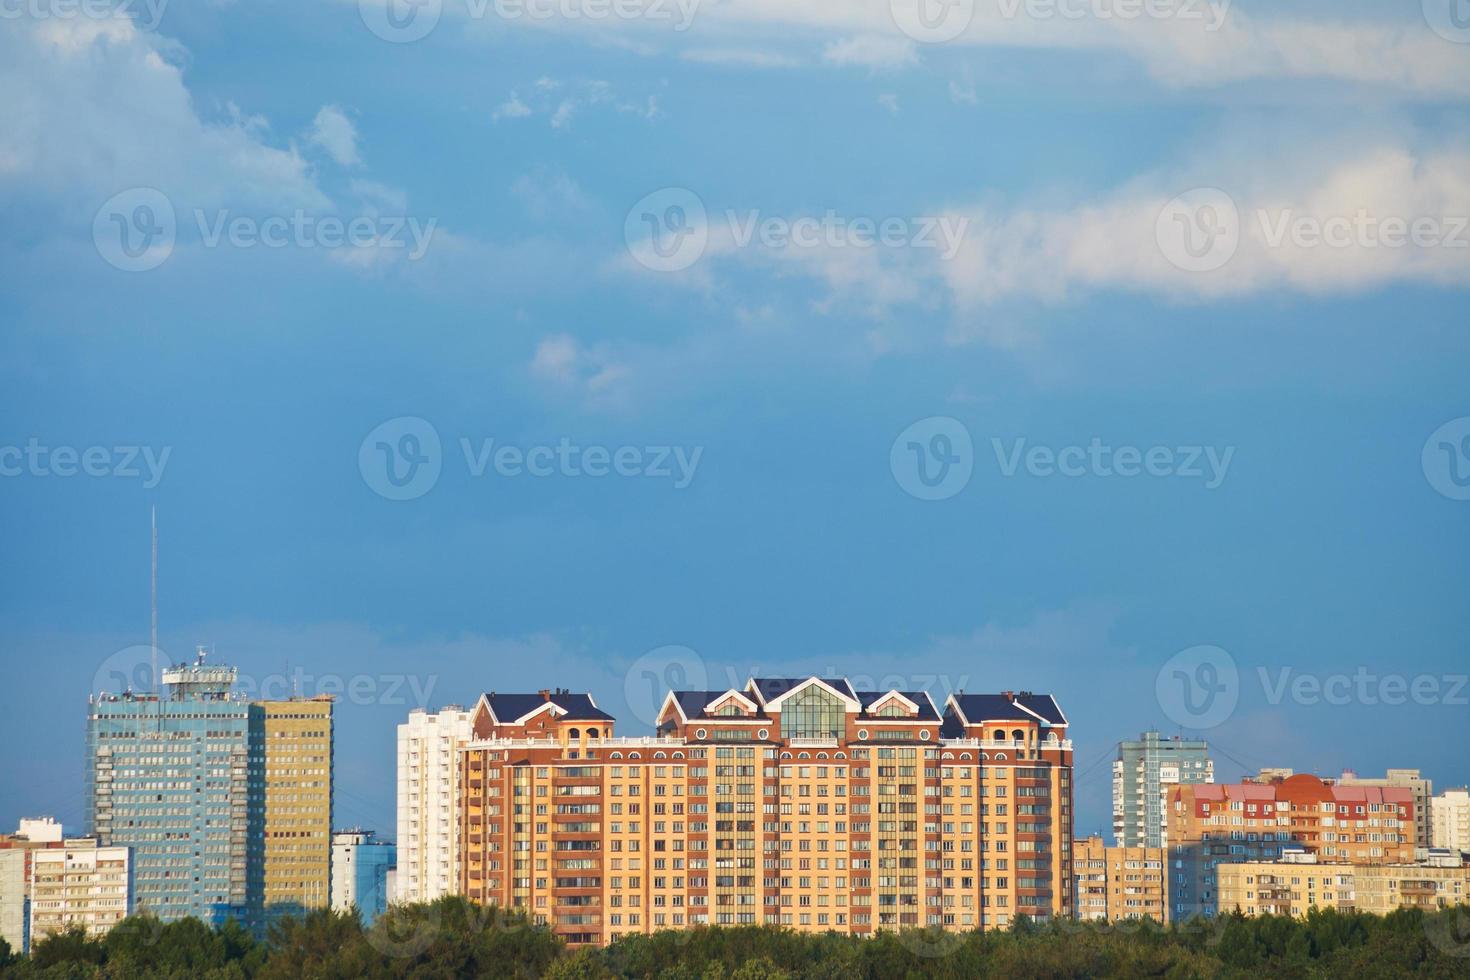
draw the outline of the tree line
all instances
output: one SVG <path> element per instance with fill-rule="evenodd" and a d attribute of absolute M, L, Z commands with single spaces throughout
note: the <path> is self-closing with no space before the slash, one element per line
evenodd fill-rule
<path fill-rule="evenodd" d="M 523 914 L 447 897 L 432 903 L 394 907 L 365 928 L 356 912 L 316 911 L 274 923 L 261 939 L 233 921 L 215 930 L 193 918 L 165 924 L 148 915 L 131 916 L 103 938 L 91 938 L 79 929 L 40 939 L 28 956 L 16 956 L 0 939 L 0 976 L 22 980 L 454 980 L 461 978 L 544 978 L 560 980 L 892 980 L 996 978 L 1323 978 L 1470 978 L 1470 906 L 1434 912 L 1404 909 L 1385 916 L 1316 909 L 1307 918 L 1226 916 L 1165 927 L 1148 921 L 1113 924 L 1019 920 L 1007 930 L 961 933 L 914 929 L 867 938 L 799 932 L 768 926 L 690 928 L 624 938 L 605 948 L 571 948 Z"/>

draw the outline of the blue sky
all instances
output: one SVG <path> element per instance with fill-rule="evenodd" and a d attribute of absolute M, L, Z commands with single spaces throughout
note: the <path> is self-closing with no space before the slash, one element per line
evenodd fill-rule
<path fill-rule="evenodd" d="M 447 0 L 431 33 L 409 44 L 377 37 L 375 2 L 173 2 L 158 20 L 62 16 L 45 4 L 4 19 L 0 55 L 0 447 L 102 447 L 169 452 L 160 477 L 67 475 L 27 462 L 0 478 L 0 656 L 11 670 L 0 755 L 0 828 L 48 812 L 80 828 L 85 694 L 148 638 L 148 508 L 161 513 L 160 646 L 179 659 L 203 642 L 255 679 L 302 670 L 314 685 L 359 679 L 339 708 L 337 823 L 391 828 L 393 727 L 414 703 L 470 702 L 480 691 L 585 686 L 637 732 L 636 677 L 672 662 L 717 686 L 758 672 L 833 671 L 932 690 L 1051 690 L 1069 713 L 1077 746 L 1079 833 L 1106 826 L 1112 746 L 1148 727 L 1181 732 L 1177 704 L 1155 692 L 1160 669 L 1181 651 L 1216 645 L 1236 667 L 1235 708 L 1206 730 L 1224 778 L 1265 764 L 1324 772 L 1418 765 L 1442 786 L 1470 783 L 1467 662 L 1470 507 L 1434 462 L 1468 416 L 1470 249 L 1456 220 L 1470 214 L 1470 39 L 1444 3 L 1186 3 L 1170 17 L 1050 17 L 1045 6 L 979 1 L 958 38 L 934 44 L 905 35 L 887 1 L 697 4 L 685 31 L 657 18 L 513 20 Z M 1007 474 L 995 448 L 1089 446 L 1233 450 L 1224 477 Z M 460 444 L 632 448 L 648 467 L 661 447 L 700 453 L 692 477 L 474 474 Z M 424 419 L 440 440 L 438 481 L 420 497 L 391 501 L 358 461 L 369 432 L 400 418 Z M 890 450 L 911 424 L 953 418 L 971 438 L 969 482 L 946 500 L 920 500 Z M 686 267 L 666 272 L 628 229 L 695 200 L 703 247 Z M 1227 247 L 1196 270 L 1169 234 L 1179 200 L 1229 205 Z M 368 220 L 370 239 L 337 247 L 312 230 L 275 249 L 249 244 L 248 231 L 297 216 Z M 1393 247 L 1356 224 L 1342 247 L 1282 229 L 1358 216 L 1425 223 L 1423 240 Z M 106 238 L 114 222 L 163 218 L 143 187 L 174 211 L 172 244 L 131 260 Z M 810 247 L 739 234 L 745 224 L 830 216 L 849 229 Z M 1371 676 L 1345 700 L 1274 694 L 1283 679 Z M 965 230 L 952 255 L 913 240 L 941 218 Z M 1384 678 L 1431 679 L 1437 692 L 1383 704 Z M 852 226 L 896 220 L 900 244 L 859 247 Z M 248 234 L 210 242 L 209 229 L 236 218 Z M 415 257 L 408 222 L 433 230 Z"/>

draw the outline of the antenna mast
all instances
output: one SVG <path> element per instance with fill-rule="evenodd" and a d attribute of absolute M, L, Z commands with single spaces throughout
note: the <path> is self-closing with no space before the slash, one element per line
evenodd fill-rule
<path fill-rule="evenodd" d="M 158 624 L 157 591 L 158 541 L 156 518 L 156 504 L 151 508 L 151 556 L 150 579 L 151 614 L 150 644 L 152 677 L 154 692 L 159 699 L 161 708 L 161 686 L 159 682 L 158 661 Z"/>

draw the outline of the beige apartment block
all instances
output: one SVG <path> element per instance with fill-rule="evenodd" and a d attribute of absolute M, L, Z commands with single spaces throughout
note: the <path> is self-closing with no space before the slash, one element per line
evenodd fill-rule
<path fill-rule="evenodd" d="M 1074 841 L 1072 866 L 1076 882 L 1077 919 L 1112 922 L 1132 919 L 1148 918 L 1161 923 L 1165 921 L 1168 908 L 1168 889 L 1165 848 L 1107 846 L 1099 835 Z"/>
<path fill-rule="evenodd" d="M 31 903 L 30 930 L 32 943 L 47 935 L 80 925 L 89 935 L 102 936 L 129 914 L 132 904 L 130 848 L 123 846 L 99 847 L 94 838 L 67 839 L 61 847 L 31 851 Z"/>
<path fill-rule="evenodd" d="M 1223 864 L 1217 868 L 1220 913 L 1228 913 L 1238 910 L 1247 915 L 1279 915 L 1304 916 L 1313 908 L 1348 909 L 1354 907 L 1355 866 L 1344 864 L 1318 864 L 1306 861 L 1278 861 Z"/>
<path fill-rule="evenodd" d="M 330 901 L 333 763 L 333 700 L 327 696 L 251 703 L 250 708 L 252 775 L 249 799 L 252 810 L 249 873 L 252 921 L 262 928 L 273 918 L 328 907 Z"/>
<path fill-rule="evenodd" d="M 1361 867 L 1355 869 L 1357 907 L 1362 911 L 1383 914 L 1399 908 L 1415 908 L 1431 910 L 1470 904 L 1470 866 L 1448 867 L 1416 864 Z"/>
<path fill-rule="evenodd" d="M 1449 790 L 1431 799 L 1431 832 L 1430 843 L 1432 847 L 1449 849 L 1463 854 L 1470 853 L 1470 792 L 1463 788 Z"/>

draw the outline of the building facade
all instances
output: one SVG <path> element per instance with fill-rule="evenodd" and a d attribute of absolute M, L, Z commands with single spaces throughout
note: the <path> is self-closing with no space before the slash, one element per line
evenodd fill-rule
<path fill-rule="evenodd" d="M 1413 862 L 1416 851 L 1413 793 L 1405 787 L 1339 786 L 1309 774 L 1296 774 L 1283 780 L 1223 785 L 1180 785 L 1171 791 L 1169 846 L 1171 912 L 1175 920 L 1214 915 L 1220 904 L 1218 868 L 1228 864 L 1278 861 L 1288 849 L 1316 854 L 1322 862 L 1377 864 Z"/>
<path fill-rule="evenodd" d="M 1434 846 L 1431 829 L 1433 789 L 1432 781 L 1423 777 L 1419 769 L 1388 769 L 1382 778 L 1359 776 L 1354 770 L 1345 770 L 1336 781 L 1337 785 L 1348 787 L 1400 788 L 1409 790 L 1413 797 L 1415 820 L 1415 840 L 1419 852 L 1417 856 L 1422 858 L 1429 847 Z"/>
<path fill-rule="evenodd" d="M 12 835 L 0 835 L 0 936 L 15 953 L 29 951 L 32 866 L 31 851 L 43 848 L 58 848 L 64 845 L 61 825 L 51 818 L 21 819 L 17 832 Z"/>
<path fill-rule="evenodd" d="M 355 829 L 334 833 L 332 840 L 332 868 L 331 908 L 338 911 L 358 910 L 365 925 L 370 923 L 388 907 L 392 900 L 390 894 L 390 876 L 396 864 L 396 851 L 394 843 L 378 840 L 374 832 Z"/>
<path fill-rule="evenodd" d="M 459 798 L 457 752 L 471 739 L 472 713 L 459 706 L 449 706 L 434 714 L 415 708 L 406 723 L 398 725 L 397 742 L 396 848 L 398 861 L 391 900 L 400 903 L 426 902 L 458 891 L 461 886 Z"/>
<path fill-rule="evenodd" d="M 1147 918 L 1159 923 L 1167 921 L 1169 904 L 1165 849 L 1161 848 L 1107 846 L 1100 836 L 1095 835 L 1074 841 L 1072 864 L 1075 882 L 1076 916 L 1079 920 L 1111 922 Z"/>
<path fill-rule="evenodd" d="M 1164 738 L 1158 731 L 1147 731 L 1136 739 L 1119 743 L 1118 758 L 1114 761 L 1112 795 L 1114 840 L 1119 846 L 1157 848 L 1164 847 L 1168 828 L 1166 799 L 1169 787 L 1177 784 L 1214 783 L 1214 769 L 1205 740 L 1189 740 L 1178 737 Z"/>
<path fill-rule="evenodd" d="M 91 936 L 104 935 L 133 911 L 130 848 L 123 846 L 99 847 L 95 838 L 67 839 L 61 848 L 40 849 L 32 852 L 30 934 L 33 941 L 79 925 Z"/>
<path fill-rule="evenodd" d="M 1222 912 L 1238 911 L 1251 916 L 1267 914 L 1305 917 L 1312 908 L 1348 910 L 1354 907 L 1355 866 L 1345 864 L 1320 864 L 1311 859 L 1219 865 L 1218 869 L 1219 907 Z"/>
<path fill-rule="evenodd" d="M 473 711 L 473 738 L 461 753 L 462 888 L 475 901 L 526 910 L 571 943 L 604 943 L 627 934 L 702 924 L 766 924 L 860 935 L 912 926 L 970 929 L 1007 926 L 1017 915 L 1043 919 L 1072 914 L 1072 750 L 1065 717 L 1051 696 L 1023 692 L 950 696 L 941 711 L 923 691 L 856 691 L 845 678 L 752 678 L 742 689 L 668 692 L 653 736 L 623 738 L 589 695 L 560 690 L 528 695 L 485 695 Z"/>
<path fill-rule="evenodd" d="M 1428 911 L 1470 904 L 1470 867 L 1462 863 L 1441 866 L 1420 863 L 1412 865 L 1384 865 L 1356 868 L 1354 873 L 1357 908 L 1365 912 L 1385 914 L 1399 908 L 1416 908 Z"/>
<path fill-rule="evenodd" d="M 1449 849 L 1463 854 L 1470 854 L 1470 791 L 1462 788 L 1447 791 L 1431 799 L 1431 819 L 1430 842 L 1432 847 Z"/>
<path fill-rule="evenodd" d="M 249 787 L 250 826 L 247 889 L 250 922 L 260 931 L 276 918 L 326 907 L 330 904 L 332 842 L 333 736 L 333 701 L 328 695 L 311 698 L 253 702 L 249 707 L 250 776 Z"/>
<path fill-rule="evenodd" d="M 104 847 L 131 847 L 135 907 L 168 921 L 192 915 L 212 924 L 246 916 L 249 754 L 248 704 L 232 696 L 235 668 L 204 664 L 202 652 L 197 662 L 164 670 L 165 695 L 132 693 L 98 694 L 89 698 L 85 803 L 89 832 Z"/>

